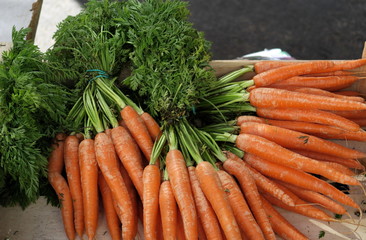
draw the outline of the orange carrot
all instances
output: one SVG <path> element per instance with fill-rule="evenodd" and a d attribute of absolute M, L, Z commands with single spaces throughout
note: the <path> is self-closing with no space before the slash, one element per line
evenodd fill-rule
<path fill-rule="evenodd" d="M 225 161 L 223 166 L 226 171 L 234 176 L 238 181 L 241 187 L 241 189 L 253 214 L 265 237 L 265 239 L 275 239 L 275 235 L 272 229 L 267 216 L 261 204 L 260 195 L 254 180 L 249 171 L 247 167 L 241 162 L 237 161 L 233 159 L 228 156 L 227 160 Z"/>
<path fill-rule="evenodd" d="M 202 161 L 197 164 L 196 171 L 197 177 L 201 188 L 206 197 L 210 203 L 217 216 L 221 227 L 227 239 L 241 239 L 241 233 L 228 199 L 221 183 L 218 175 L 212 164 L 206 161 Z"/>
<path fill-rule="evenodd" d="M 334 169 L 349 176 L 354 176 L 357 174 L 351 170 L 347 167 L 338 163 L 334 162 L 323 162 L 328 165 Z"/>
<path fill-rule="evenodd" d="M 269 124 L 275 126 L 284 128 L 312 135 L 318 137 L 326 139 L 338 139 L 349 140 L 362 141 L 366 141 L 366 132 L 361 130 L 357 131 L 348 131 L 344 129 L 337 127 L 320 124 L 308 122 L 293 121 L 283 120 L 277 120 L 261 118 L 253 116 L 242 116 L 237 119 L 237 125 L 241 124 L 241 123 L 246 121 L 251 122 L 256 122 Z"/>
<path fill-rule="evenodd" d="M 302 200 L 299 198 L 295 201 L 298 203 L 294 206 L 289 206 L 282 203 L 282 202 L 275 198 L 269 195 L 263 193 L 263 197 L 272 204 L 289 211 L 293 212 L 312 218 L 324 221 L 335 221 L 335 219 L 334 219 L 324 211 L 315 207 L 307 202 Z M 287 194 L 291 194 L 289 190 L 287 190 Z M 296 195 L 292 194 L 295 199 Z M 284 189 L 286 188 L 284 187 L 280 186 Z"/>
<path fill-rule="evenodd" d="M 354 75 L 355 73 L 355 72 L 343 70 L 336 70 L 338 71 L 333 71 L 327 72 L 317 73 L 306 75 L 305 76 L 319 77 L 330 76 L 345 76 Z"/>
<path fill-rule="evenodd" d="M 277 198 L 282 201 L 286 204 L 292 206 L 295 204 L 293 200 L 290 196 L 286 195 L 282 190 L 278 188 L 276 183 L 269 179 L 264 176 L 244 161 L 234 154 L 230 152 L 225 152 L 227 157 L 228 157 L 233 160 L 241 162 L 241 164 L 244 164 L 247 168 L 252 177 L 253 177 L 258 188 L 267 193 Z"/>
<path fill-rule="evenodd" d="M 335 71 L 348 70 L 352 70 L 362 66 L 366 64 L 366 59 L 356 59 L 352 60 L 337 60 L 332 62 L 334 62 L 334 66 L 330 68 L 323 70 L 316 71 L 318 72 L 316 73 Z"/>
<path fill-rule="evenodd" d="M 307 240 L 308 238 L 297 229 L 280 214 L 265 198 L 261 197 L 262 203 L 265 210 L 269 218 L 272 227 L 277 235 L 278 235 L 285 240 Z"/>
<path fill-rule="evenodd" d="M 349 119 L 366 118 L 366 110 L 359 110 L 357 111 L 330 111 L 333 113 L 338 115 Z"/>
<path fill-rule="evenodd" d="M 308 151 L 318 152 L 334 156 L 346 158 L 359 158 L 366 157 L 366 154 L 362 152 L 348 148 L 336 143 L 316 137 L 315 136 L 292 130 L 281 127 L 271 125 L 263 123 L 247 122 L 240 125 L 241 133 L 251 134 L 263 137 L 282 146 L 286 148 L 299 149 L 310 150 Z"/>
<path fill-rule="evenodd" d="M 130 106 L 127 106 L 122 109 L 120 113 L 131 134 L 136 141 L 141 150 L 145 156 L 148 160 L 149 161 L 153 146 L 153 142 L 151 138 L 147 128 L 143 120 L 139 114 Z"/>
<path fill-rule="evenodd" d="M 259 61 L 254 64 L 254 69 L 257 74 L 273 69 L 280 67 L 292 65 L 301 63 L 302 62 L 294 61 L 286 61 L 270 60 L 266 60 L 264 61 Z"/>
<path fill-rule="evenodd" d="M 159 199 L 160 177 L 160 172 L 159 168 L 155 165 L 150 164 L 144 168 L 143 177 L 143 217 L 144 235 L 145 239 L 149 240 L 149 239 L 153 240 L 157 239 L 157 228 L 159 205 Z"/>
<path fill-rule="evenodd" d="M 349 90 L 346 90 L 342 91 L 338 91 L 332 92 L 339 95 L 348 96 L 362 96 L 362 94 L 360 92 L 356 91 Z"/>
<path fill-rule="evenodd" d="M 359 125 L 359 126 L 364 127 L 366 126 L 366 118 L 364 119 L 348 119 L 354 122 Z"/>
<path fill-rule="evenodd" d="M 128 173 L 141 199 L 143 195 L 143 187 L 142 178 L 143 172 L 142 157 L 138 146 L 132 137 L 124 127 L 119 126 L 112 129 L 111 133 L 111 137 L 116 151 L 121 162 Z"/>
<path fill-rule="evenodd" d="M 198 238 L 197 220 L 197 215 L 192 191 L 188 172 L 184 158 L 182 154 L 179 150 L 175 149 L 170 149 L 166 157 L 166 167 L 169 177 L 173 192 L 183 219 L 183 223 L 184 227 L 185 237 L 193 240 Z"/>
<path fill-rule="evenodd" d="M 244 157 L 245 161 L 254 168 L 258 171 L 267 176 L 276 179 L 292 184 L 305 189 L 321 193 L 330 197 L 342 203 L 355 208 L 359 208 L 357 204 L 347 195 L 328 183 L 316 177 L 304 172 L 290 167 L 277 164 L 263 159 L 259 157 L 252 154 L 247 153 Z"/>
<path fill-rule="evenodd" d="M 176 239 L 177 231 L 177 204 L 173 194 L 171 185 L 169 180 L 166 180 L 161 183 L 159 195 L 159 203 L 162 226 L 164 239 L 167 240 L 174 240 Z"/>
<path fill-rule="evenodd" d="M 257 108 L 256 111 L 257 115 L 261 117 L 266 118 L 280 120 L 287 120 L 309 122 L 316 123 L 338 127 L 344 129 L 351 131 L 360 131 L 360 126 L 354 122 L 345 118 L 329 112 L 320 110 L 313 109 L 277 108 Z"/>
<path fill-rule="evenodd" d="M 366 110 L 366 104 L 349 100 L 331 97 L 318 95 L 309 94 L 300 92 L 296 92 L 282 89 L 268 88 L 257 88 L 251 91 L 249 99 L 251 104 L 255 107 L 268 108 L 292 108 L 309 109 L 332 110 L 343 110 L 347 111 L 360 110 Z"/>
<path fill-rule="evenodd" d="M 95 146 L 96 158 L 100 169 L 112 193 L 113 197 L 121 211 L 122 225 L 122 239 L 134 239 L 137 232 L 137 227 L 135 219 L 137 217 L 134 213 L 130 197 L 127 189 L 118 167 L 118 160 L 116 159 L 115 150 L 111 139 L 104 133 L 98 133 L 95 138 Z"/>
<path fill-rule="evenodd" d="M 236 144 L 239 148 L 247 153 L 250 153 L 267 160 L 269 160 L 272 162 L 308 172 L 321 175 L 331 180 L 341 183 L 353 185 L 360 185 L 360 182 L 353 178 L 347 175 L 341 173 L 329 167 L 323 163 L 307 157 L 300 155 L 285 148 L 271 141 L 259 136 L 248 134 L 241 134 L 237 137 Z"/>
<path fill-rule="evenodd" d="M 304 156 L 321 161 L 334 162 L 340 164 L 349 168 L 361 169 L 365 169 L 365 168 L 361 163 L 356 160 L 348 158 L 340 158 L 338 157 L 325 154 L 308 151 L 305 150 L 291 149 L 293 151 Z"/>
<path fill-rule="evenodd" d="M 154 143 L 156 141 L 161 134 L 162 133 L 160 127 L 153 117 L 149 114 L 149 113 L 145 112 L 140 115 L 140 116 L 144 122 L 151 137 Z"/>
<path fill-rule="evenodd" d="M 354 76 L 328 76 L 320 77 L 300 76 L 295 76 L 275 83 L 268 86 L 268 87 L 277 88 L 285 88 L 289 86 L 304 87 L 308 87 L 321 89 L 325 90 L 330 89 L 334 90 L 335 89 L 342 89 L 352 85 L 354 83 L 360 79 L 360 77 Z"/>
<path fill-rule="evenodd" d="M 79 165 L 79 139 L 75 136 L 70 134 L 65 140 L 64 155 L 65 167 L 69 186 L 71 194 L 73 200 L 75 229 L 80 238 L 82 237 L 84 232 L 84 217 L 83 196 L 82 191 L 80 169 Z M 80 153 L 81 155 L 86 153 Z"/>
<path fill-rule="evenodd" d="M 287 188 L 295 194 L 300 198 L 310 203 L 315 203 L 337 214 L 344 214 L 346 213 L 346 209 L 341 205 L 327 197 L 323 195 L 316 192 L 304 189 L 301 188 L 288 183 L 278 181 L 279 183 Z"/>
<path fill-rule="evenodd" d="M 98 223 L 98 213 L 99 209 L 98 206 L 99 202 L 98 197 L 98 167 L 95 156 L 94 144 L 94 140 L 90 139 L 84 139 L 79 146 L 79 159 L 81 178 L 81 184 L 83 197 L 84 217 L 85 229 L 89 240 L 94 239 Z"/>
<path fill-rule="evenodd" d="M 189 176 L 193 194 L 199 219 L 203 229 L 208 239 L 223 239 L 220 228 L 220 224 L 214 211 L 211 205 L 204 194 L 200 186 L 196 173 L 196 168 L 193 166 L 189 166 L 188 169 Z"/>
<path fill-rule="evenodd" d="M 229 201 L 234 213 L 235 218 L 241 230 L 245 235 L 248 239 L 257 240 L 261 239 L 265 240 L 263 233 L 261 229 L 258 225 L 239 187 L 232 176 L 223 170 L 219 170 L 218 173 L 221 182 L 223 186 L 228 197 Z"/>
<path fill-rule="evenodd" d="M 55 191 L 59 199 L 60 205 L 63 224 L 66 235 L 69 240 L 75 239 L 75 235 L 74 220 L 72 199 L 68 184 L 64 178 L 61 174 L 64 164 L 64 141 L 66 137 L 64 134 L 57 134 L 55 140 L 55 141 L 52 145 L 52 151 L 48 159 L 48 180 Z"/>
<path fill-rule="evenodd" d="M 208 240 L 208 238 L 207 238 L 201 222 L 202 221 L 198 221 L 198 239 L 201 240 Z"/>
<path fill-rule="evenodd" d="M 301 88 L 296 88 L 292 89 L 292 91 L 304 93 L 309 94 L 325 96 L 336 98 L 344 99 L 347 100 L 361 102 L 365 102 L 365 99 L 361 97 L 357 96 L 347 96 L 336 94 L 332 92 L 325 90 L 317 88 L 305 87 L 299 87 Z"/>
<path fill-rule="evenodd" d="M 254 82 L 257 87 L 267 86 L 276 82 L 296 76 L 300 75 L 309 74 L 332 67 L 334 63 L 330 61 L 310 61 L 306 62 L 284 66 L 269 70 L 258 74 L 253 77 Z"/>
<path fill-rule="evenodd" d="M 184 225 L 181 213 L 178 207 L 177 212 L 177 240 L 186 240 L 185 233 Z"/>
<path fill-rule="evenodd" d="M 106 220 L 110 235 L 112 239 L 113 240 L 121 240 L 121 233 L 120 220 L 117 214 L 114 206 L 113 197 L 109 187 L 108 186 L 101 172 L 99 172 L 98 181 L 98 183 L 102 199 L 104 210 L 104 212 Z"/>

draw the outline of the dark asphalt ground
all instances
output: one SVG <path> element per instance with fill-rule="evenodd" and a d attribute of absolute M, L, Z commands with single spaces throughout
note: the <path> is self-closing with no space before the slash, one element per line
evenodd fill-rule
<path fill-rule="evenodd" d="M 207 39 L 212 42 L 213 59 L 232 59 L 250 53 L 273 48 L 281 48 L 295 58 L 307 60 L 312 59 L 351 59 L 360 57 L 366 40 L 366 0 L 360 0 L 244 0 L 189 0 L 189 7 L 191 14 L 190 19 L 196 28 L 204 32 Z M 86 0 L 78 0 L 82 2 Z"/>

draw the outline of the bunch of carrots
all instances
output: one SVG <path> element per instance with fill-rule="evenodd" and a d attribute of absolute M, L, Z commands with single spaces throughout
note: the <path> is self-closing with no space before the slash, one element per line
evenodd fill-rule
<path fill-rule="evenodd" d="M 148 114 L 124 99 L 125 104 L 120 108 L 120 118 L 118 122 L 109 114 L 107 105 L 103 105 L 103 93 L 106 99 L 112 99 L 104 87 L 99 89 L 101 94 L 96 96 L 110 124 L 103 124 L 103 119 L 98 119 L 98 114 L 90 113 L 98 109 L 86 110 L 94 118 L 92 124 L 97 132 L 95 136 L 75 134 L 60 134 L 55 138 L 54 149 L 49 159 L 48 177 L 60 200 L 63 222 L 68 239 L 82 238 L 85 232 L 89 239 L 94 239 L 98 225 L 99 201 L 102 201 L 109 232 L 112 239 L 134 239 L 138 232 L 138 223 L 142 223 L 145 239 L 276 239 L 276 234 L 284 239 L 308 239 L 279 213 L 279 207 L 308 217 L 329 222 L 347 221 L 337 219 L 329 214 L 347 214 L 345 207 L 361 208 L 354 200 L 331 184 L 333 182 L 363 187 L 355 177 L 355 170 L 364 170 L 364 166 L 359 162 L 366 154 L 331 141 L 330 139 L 365 141 L 366 136 L 360 125 L 366 113 L 366 105 L 361 94 L 343 90 L 358 80 L 357 69 L 366 64 L 366 59 L 349 61 L 316 61 L 298 62 L 262 61 L 218 79 L 218 85 L 213 86 L 206 98 L 207 102 L 197 106 L 199 113 L 204 113 L 207 123 L 196 127 L 185 119 L 173 126 L 162 126 Z M 240 81 L 234 80 L 239 76 L 254 69 L 256 74 L 252 80 Z M 240 117 L 227 121 L 235 115 Z M 223 117 L 217 116 L 218 111 Z"/>

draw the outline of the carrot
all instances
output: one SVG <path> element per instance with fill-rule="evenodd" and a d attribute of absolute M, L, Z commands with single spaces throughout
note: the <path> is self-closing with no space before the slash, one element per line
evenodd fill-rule
<path fill-rule="evenodd" d="M 295 76 L 275 83 L 270 85 L 268 85 L 268 87 L 277 88 L 290 87 L 288 86 L 319 88 L 317 89 L 329 90 L 342 89 L 350 86 L 354 83 L 360 79 L 360 77 L 354 76 L 327 76 L 321 77 L 299 76 Z"/>
<path fill-rule="evenodd" d="M 84 220 L 86 233 L 89 239 L 90 240 L 94 239 L 98 223 L 98 210 L 99 212 L 98 203 L 98 167 L 95 156 L 94 144 L 94 140 L 90 139 L 84 139 L 79 146 L 79 162 L 80 166 L 82 194 L 84 211 Z"/>
<path fill-rule="evenodd" d="M 366 126 L 366 118 L 364 119 L 348 119 L 354 122 L 359 125 L 359 126 L 364 127 Z"/>
<path fill-rule="evenodd" d="M 334 156 L 346 158 L 362 158 L 366 156 L 366 154 L 362 152 L 348 148 L 336 143 L 316 137 L 315 136 L 292 130 L 281 127 L 271 125 L 263 123 L 247 122 L 240 125 L 241 133 L 251 134 L 263 137 L 282 146 L 286 148 L 299 149 L 310 150 L 308 151 L 318 152 Z"/>
<path fill-rule="evenodd" d="M 242 116 L 237 119 L 237 125 L 238 125 L 245 121 L 264 123 L 279 127 L 285 128 L 291 130 L 313 135 L 314 136 L 326 139 L 338 139 L 349 140 L 362 141 L 366 141 L 366 133 L 360 130 L 358 131 L 348 131 L 344 129 L 341 129 L 337 127 L 308 122 L 293 121 L 283 120 L 277 120 L 261 118 L 253 116 L 248 116 L 248 118 Z"/>
<path fill-rule="evenodd" d="M 333 113 L 346 118 L 351 119 L 358 119 L 358 118 L 362 119 L 366 118 L 366 111 L 364 110 L 359 110 L 357 111 L 330 111 Z"/>
<path fill-rule="evenodd" d="M 348 158 L 342 158 L 329 155 L 325 154 L 319 153 L 303 150 L 293 149 L 289 149 L 297 153 L 307 157 L 315 159 L 319 161 L 334 162 L 342 165 L 349 168 L 361 169 L 365 169 L 365 168 L 361 163 L 354 159 Z"/>
<path fill-rule="evenodd" d="M 267 193 L 277 198 L 282 201 L 286 204 L 292 206 L 295 204 L 293 200 L 290 196 L 286 195 L 280 188 L 278 188 L 276 183 L 269 179 L 264 176 L 244 161 L 234 154 L 230 152 L 225 152 L 227 157 L 230 157 L 230 159 L 241 162 L 241 164 L 244 164 L 247 168 L 252 177 L 253 177 L 258 188 Z"/>
<path fill-rule="evenodd" d="M 265 239 L 275 239 L 275 235 L 263 208 L 261 205 L 260 195 L 258 191 L 257 187 L 253 178 L 250 174 L 248 168 L 241 162 L 237 161 L 233 159 L 229 155 L 226 161 L 225 161 L 223 166 L 226 171 L 234 176 L 238 181 L 241 187 L 241 189 L 253 214 L 265 237 Z"/>
<path fill-rule="evenodd" d="M 301 63 L 302 62 L 290 61 L 280 61 L 270 60 L 267 60 L 263 61 L 259 61 L 254 64 L 254 69 L 256 74 L 257 74 L 273 69 L 280 67 L 292 65 Z"/>
<path fill-rule="evenodd" d="M 153 117 L 149 114 L 150 113 L 145 112 L 140 115 L 140 116 L 144 122 L 151 137 L 153 141 L 154 143 L 162 133 L 160 127 Z"/>
<path fill-rule="evenodd" d="M 112 239 L 113 240 L 121 240 L 121 232 L 120 221 L 115 209 L 112 194 L 101 172 L 99 172 L 98 181 L 98 183 L 102 199 L 104 210 L 104 212 L 106 220 L 110 235 Z"/>
<path fill-rule="evenodd" d="M 321 70 L 317 71 L 317 73 L 334 71 L 351 70 L 352 70 L 365 65 L 366 63 L 366 59 L 355 59 L 353 60 L 340 60 L 334 61 L 334 66 L 330 68 L 323 70 Z"/>
<path fill-rule="evenodd" d="M 351 90 L 343 90 L 345 91 L 340 91 L 332 92 L 339 95 L 348 96 L 362 96 L 362 94 L 360 92 Z"/>
<path fill-rule="evenodd" d="M 181 214 L 183 219 L 185 238 L 194 240 L 198 238 L 197 220 L 197 215 L 192 191 L 188 172 L 184 158 L 182 154 L 179 150 L 175 149 L 170 149 L 166 157 L 166 167 L 169 177 L 174 195 L 178 205 Z"/>
<path fill-rule="evenodd" d="M 280 182 L 278 181 L 279 183 L 287 188 L 295 194 L 300 198 L 310 203 L 315 203 L 329 210 L 334 213 L 339 214 L 344 214 L 347 212 L 345 208 L 341 205 L 327 197 L 323 195 L 316 192 L 304 189 L 301 188 L 288 183 Z"/>
<path fill-rule="evenodd" d="M 250 153 L 267 160 L 269 160 L 274 163 L 283 165 L 307 172 L 321 175 L 331 180 L 341 183 L 353 185 L 360 185 L 360 182 L 353 178 L 347 175 L 341 173 L 329 167 L 325 164 L 321 162 L 315 160 L 298 154 L 283 147 L 271 141 L 259 136 L 248 134 L 241 134 L 237 137 L 236 144 L 239 148 L 247 153 Z"/>
<path fill-rule="evenodd" d="M 128 173 L 121 162 L 118 162 L 117 160 L 119 167 L 119 168 L 122 178 L 125 183 L 127 190 L 131 200 L 132 208 L 133 211 L 135 216 L 138 216 L 134 218 L 135 223 L 133 224 L 138 225 L 138 219 L 140 218 L 142 222 L 143 220 L 143 215 L 142 211 L 141 214 L 142 216 L 139 215 L 138 205 L 138 201 L 141 201 L 138 196 L 137 190 L 136 189 Z"/>
<path fill-rule="evenodd" d="M 178 207 L 177 212 L 177 240 L 186 240 L 185 233 L 184 225 L 181 213 Z"/>
<path fill-rule="evenodd" d="M 347 111 L 360 110 L 366 110 L 366 104 L 358 102 L 348 100 L 325 96 L 309 94 L 300 92 L 296 92 L 282 89 L 268 88 L 257 88 L 251 91 L 249 99 L 251 104 L 255 107 L 268 108 L 292 108 L 309 109 L 332 110 L 343 110 Z"/>
<path fill-rule="evenodd" d="M 167 240 L 174 240 L 176 239 L 177 231 L 177 204 L 173 194 L 171 185 L 169 180 L 166 180 L 161 183 L 159 194 L 159 203 L 161 219 L 164 239 Z"/>
<path fill-rule="evenodd" d="M 305 189 L 321 193 L 330 197 L 339 202 L 344 204 L 355 208 L 359 208 L 357 204 L 347 195 L 328 183 L 316 177 L 304 172 L 300 170 L 295 169 L 291 167 L 281 165 L 265 160 L 259 157 L 248 153 L 244 155 L 244 160 L 250 165 L 258 171 L 267 176 L 281 181 L 286 182 Z"/>
<path fill-rule="evenodd" d="M 159 168 L 155 165 L 150 164 L 144 168 L 143 177 L 143 216 L 144 236 L 146 240 L 150 239 L 154 240 L 157 239 L 157 228 L 159 205 L 159 199 L 160 177 L 160 172 Z"/>
<path fill-rule="evenodd" d="M 207 238 L 201 222 L 202 221 L 198 221 L 198 239 L 201 240 L 206 240 L 209 238 Z"/>
<path fill-rule="evenodd" d="M 332 71 L 328 72 L 327 70 L 327 72 L 317 73 L 306 75 L 305 76 L 317 77 L 332 76 L 345 76 L 354 75 L 355 73 L 355 72 L 343 70 L 339 70 L 337 71 Z"/>
<path fill-rule="evenodd" d="M 218 175 L 228 197 L 229 201 L 234 213 L 235 218 L 242 232 L 244 232 L 245 236 L 249 239 L 257 240 L 261 239 L 265 240 L 263 233 L 261 229 L 258 225 L 239 187 L 232 176 L 223 170 L 219 170 Z"/>
<path fill-rule="evenodd" d="M 153 142 L 151 138 L 147 128 L 143 120 L 139 114 L 130 106 L 127 106 L 122 109 L 120 113 L 122 118 L 127 126 L 133 137 L 136 141 L 141 150 L 149 162 L 153 146 Z"/>
<path fill-rule="evenodd" d="M 98 133 L 95 138 L 95 146 L 96 158 L 100 169 L 112 193 L 114 199 L 117 203 L 118 207 L 123 210 L 121 211 L 122 225 L 122 239 L 134 239 L 137 232 L 137 227 L 135 218 L 138 218 L 134 213 L 130 197 L 127 189 L 118 167 L 118 160 L 116 159 L 115 150 L 111 139 L 104 133 Z"/>
<path fill-rule="evenodd" d="M 221 232 L 220 225 L 214 210 L 201 189 L 199 181 L 196 174 L 196 168 L 193 166 L 189 166 L 188 171 L 193 194 L 199 219 L 203 229 L 208 239 L 223 239 Z"/>
<path fill-rule="evenodd" d="M 65 139 L 64 156 L 65 166 L 67 177 L 68 182 L 73 202 L 74 211 L 74 215 L 75 229 L 80 238 L 82 237 L 84 232 L 84 215 L 83 196 L 82 191 L 80 169 L 79 165 L 79 140 L 75 135 L 70 135 Z M 81 155 L 86 153 L 80 153 Z"/>
<path fill-rule="evenodd" d="M 213 165 L 206 161 L 202 161 L 197 164 L 196 171 L 197 177 L 201 188 L 206 197 L 210 203 L 212 207 L 215 212 L 218 219 L 221 227 L 227 239 L 241 239 L 241 235 L 240 230 L 231 207 L 219 178 L 217 171 L 214 169 Z"/>
<path fill-rule="evenodd" d="M 296 88 L 292 89 L 292 91 L 304 93 L 308 94 L 312 94 L 316 95 L 325 96 L 342 99 L 353 101 L 361 102 L 365 102 L 365 99 L 361 97 L 357 96 L 347 96 L 336 94 L 332 92 L 325 90 L 317 88 L 305 87 L 299 87 L 301 88 Z"/>
<path fill-rule="evenodd" d="M 257 108 L 256 111 L 257 115 L 260 117 L 279 120 L 287 120 L 307 122 L 317 123 L 327 125 L 338 127 L 344 129 L 351 131 L 360 131 L 360 126 L 354 122 L 345 118 L 329 112 L 320 110 L 313 109 L 277 108 Z"/>
<path fill-rule="evenodd" d="M 66 137 L 64 134 L 57 134 L 55 140 L 55 141 L 52 145 L 52 150 L 50 155 L 48 159 L 48 180 L 55 191 L 59 199 L 60 205 L 63 224 L 66 235 L 69 240 L 75 239 L 75 235 L 74 220 L 72 199 L 68 184 L 64 178 L 61 174 L 64 164 L 64 141 Z"/>
<path fill-rule="evenodd" d="M 320 220 L 325 221 L 335 221 L 335 219 L 334 219 L 325 212 L 309 204 L 309 203 L 298 198 L 297 203 L 298 204 L 292 207 L 284 204 L 282 202 L 275 198 L 269 195 L 263 193 L 263 197 L 272 204 L 289 211 L 297 213 L 311 218 Z M 290 194 L 290 191 L 288 191 L 287 194 Z M 296 196 L 293 193 L 294 197 Z"/>
<path fill-rule="evenodd" d="M 306 62 L 284 66 L 269 70 L 258 74 L 253 77 L 254 82 L 257 87 L 267 86 L 276 82 L 296 76 L 300 75 L 313 73 L 315 72 L 319 72 L 319 70 L 323 70 L 334 66 L 334 63 L 330 61 L 310 61 Z"/>
<path fill-rule="evenodd" d="M 309 239 L 297 229 L 280 214 L 264 197 L 261 197 L 262 203 L 265 210 L 269 218 L 272 227 L 276 234 L 278 235 L 285 240 L 304 240 Z"/>
<path fill-rule="evenodd" d="M 334 162 L 328 162 L 324 161 L 325 164 L 334 169 L 338 171 L 339 172 L 340 172 L 349 176 L 354 176 L 357 174 L 351 170 L 347 167 L 338 163 Z"/>
<path fill-rule="evenodd" d="M 142 157 L 138 146 L 132 137 L 124 127 L 120 126 L 113 128 L 111 132 L 111 136 L 114 146 L 119 158 L 131 179 L 141 199 L 143 195 L 143 184 L 142 180 L 143 172 L 143 168 Z"/>

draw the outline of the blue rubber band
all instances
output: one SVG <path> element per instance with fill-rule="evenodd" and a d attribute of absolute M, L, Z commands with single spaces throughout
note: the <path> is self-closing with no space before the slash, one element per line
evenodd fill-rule
<path fill-rule="evenodd" d="M 109 76 L 105 71 L 97 69 L 88 69 L 90 70 L 86 70 L 86 72 L 95 72 L 99 73 L 98 75 L 89 80 L 89 82 L 93 81 L 98 78 L 109 78 Z"/>

